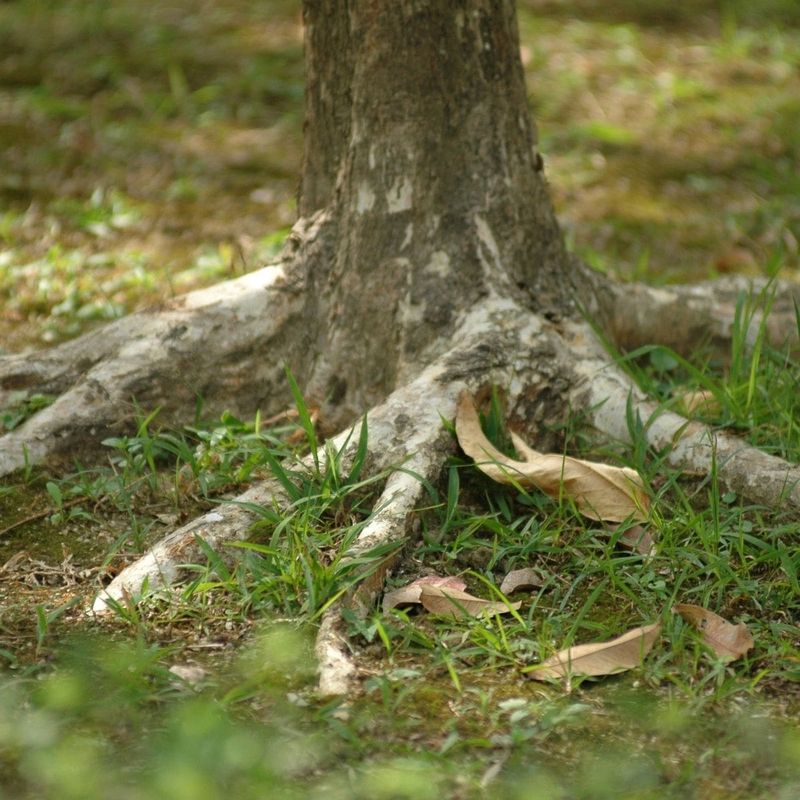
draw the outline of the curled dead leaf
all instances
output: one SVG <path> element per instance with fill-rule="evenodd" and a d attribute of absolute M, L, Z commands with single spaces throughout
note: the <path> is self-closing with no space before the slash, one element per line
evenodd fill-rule
<path fill-rule="evenodd" d="M 649 529 L 642 525 L 636 525 L 623 532 L 619 539 L 619 544 L 623 547 L 645 556 L 652 555 L 655 550 L 655 541 Z"/>
<path fill-rule="evenodd" d="M 420 602 L 429 612 L 443 616 L 451 616 L 456 619 L 508 613 L 512 610 L 517 610 L 521 606 L 521 602 L 507 603 L 487 600 L 475 597 L 463 591 L 447 587 L 426 584 L 421 587 Z"/>
<path fill-rule="evenodd" d="M 466 588 L 466 583 L 461 579 L 457 577 L 431 575 L 419 578 L 407 585 L 386 593 L 383 599 L 382 607 L 384 612 L 399 606 L 422 603 L 420 596 L 423 586 L 432 586 L 462 591 Z"/>
<path fill-rule="evenodd" d="M 713 612 L 693 604 L 676 604 L 672 609 L 700 632 L 703 640 L 719 658 L 734 660 L 742 656 L 752 648 L 754 643 L 752 636 L 744 623 L 733 624 Z"/>
<path fill-rule="evenodd" d="M 686 416 L 694 416 L 699 415 L 712 416 L 720 413 L 721 409 L 720 403 L 712 392 L 708 390 L 690 390 L 677 393 L 678 406 L 681 412 Z"/>
<path fill-rule="evenodd" d="M 540 573 L 532 568 L 523 568 L 510 571 L 504 578 L 499 589 L 502 593 L 507 595 L 519 589 L 527 589 L 541 587 L 543 583 Z"/>
<path fill-rule="evenodd" d="M 529 673 L 529 677 L 538 680 L 574 676 L 600 676 L 613 674 L 639 666 L 646 655 L 650 652 L 661 630 L 660 622 L 650 625 L 636 628 L 608 642 L 584 644 L 562 650 L 535 667 Z"/>
<path fill-rule="evenodd" d="M 459 443 L 464 452 L 475 460 L 476 466 L 495 481 L 506 484 L 537 488 L 554 498 L 565 496 L 573 500 L 580 513 L 592 519 L 619 522 L 629 518 L 640 522 L 648 519 L 649 499 L 640 476 L 633 469 L 617 467 L 556 454 L 543 454 L 531 448 L 512 431 L 511 437 L 517 451 L 525 460 L 519 461 L 509 458 L 494 447 L 483 433 L 474 403 L 467 392 L 463 392 L 459 400 L 455 425 Z"/>

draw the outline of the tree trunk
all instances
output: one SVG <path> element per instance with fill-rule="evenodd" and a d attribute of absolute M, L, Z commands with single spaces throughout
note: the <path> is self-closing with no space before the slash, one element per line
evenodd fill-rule
<path fill-rule="evenodd" d="M 309 361 L 305 372 L 310 395 L 338 410 L 338 422 L 377 403 L 445 350 L 465 312 L 486 297 L 506 295 L 532 308 L 558 312 L 569 307 L 566 274 L 569 264 L 539 164 L 528 110 L 513 3 L 482 0 L 460 3 L 395 0 L 351 4 L 347 11 L 332 2 L 306 2 L 304 9 L 308 71 L 306 147 L 299 205 L 302 214 L 323 213 L 325 246 L 317 246 L 309 276 Z"/>

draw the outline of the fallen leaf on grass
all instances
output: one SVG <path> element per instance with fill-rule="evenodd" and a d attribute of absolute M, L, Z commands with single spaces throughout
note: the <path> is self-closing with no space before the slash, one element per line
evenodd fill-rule
<path fill-rule="evenodd" d="M 579 645 L 560 651 L 529 672 L 529 677 L 538 680 L 571 676 L 601 676 L 613 674 L 639 666 L 643 659 L 652 648 L 661 630 L 660 622 L 634 629 L 608 642 Z"/>
<path fill-rule="evenodd" d="M 507 595 L 519 589 L 527 589 L 541 587 L 543 583 L 541 576 L 537 571 L 532 568 L 524 568 L 510 571 L 504 578 L 499 589 L 502 593 Z"/>
<path fill-rule="evenodd" d="M 642 555 L 648 556 L 653 554 L 655 550 L 655 542 L 653 537 L 649 530 L 643 525 L 635 525 L 622 533 L 619 539 L 619 544 L 623 547 L 636 552 Z"/>
<path fill-rule="evenodd" d="M 512 431 L 511 436 L 515 448 L 525 460 L 519 461 L 509 458 L 494 447 L 483 433 L 474 403 L 467 392 L 463 392 L 459 400 L 455 425 L 459 443 L 463 451 L 475 460 L 477 467 L 494 480 L 501 483 L 526 487 L 534 486 L 554 498 L 565 496 L 571 498 L 580 512 L 591 519 L 618 522 L 631 518 L 637 521 L 646 521 L 649 508 L 649 499 L 644 489 L 641 477 L 633 469 L 617 467 L 556 454 L 543 454 L 531 448 Z"/>
<path fill-rule="evenodd" d="M 507 613 L 520 607 L 522 602 L 508 603 L 487 600 L 475 597 L 461 590 L 427 584 L 421 587 L 420 602 L 430 612 L 438 615 L 449 616 L 460 619 L 476 616 L 483 616 Z"/>
<path fill-rule="evenodd" d="M 422 602 L 420 597 L 423 586 L 431 586 L 451 589 L 462 592 L 467 586 L 462 579 L 455 577 L 430 575 L 420 578 L 405 586 L 385 594 L 383 600 L 382 607 L 384 611 L 403 605 L 418 604 Z"/>
<path fill-rule="evenodd" d="M 733 660 L 742 656 L 753 647 L 753 638 L 745 624 L 741 623 L 734 625 L 715 613 L 694 604 L 677 604 L 672 608 L 701 633 L 703 641 L 709 646 L 718 657 Z"/>
<path fill-rule="evenodd" d="M 679 410 L 686 416 L 690 416 L 702 415 L 711 416 L 719 414 L 721 410 L 720 404 L 713 392 L 706 390 L 700 390 L 696 391 L 684 391 L 676 395 L 678 402 Z"/>

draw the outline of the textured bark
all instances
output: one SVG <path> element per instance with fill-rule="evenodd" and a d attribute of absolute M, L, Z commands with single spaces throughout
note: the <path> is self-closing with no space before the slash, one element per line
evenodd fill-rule
<path fill-rule="evenodd" d="M 517 290 L 525 303 L 554 311 L 569 305 L 563 273 L 569 266 L 541 172 L 537 172 L 532 123 L 528 114 L 513 3 L 484 0 L 456 3 L 398 0 L 349 4 L 346 11 L 328 1 L 305 4 L 309 74 L 307 117 L 310 121 L 300 205 L 307 213 L 324 203 L 330 215 L 330 243 L 310 270 L 310 289 L 314 299 L 313 315 L 321 324 L 308 348 L 319 356 L 307 374 L 307 388 L 318 403 L 330 400 L 327 413 L 343 420 L 379 401 L 441 353 L 466 310 L 482 298 Z M 341 61 L 324 49 L 347 46 Z"/>

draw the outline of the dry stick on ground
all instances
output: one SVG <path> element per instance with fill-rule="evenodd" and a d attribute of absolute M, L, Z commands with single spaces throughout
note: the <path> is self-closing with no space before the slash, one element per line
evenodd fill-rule
<path fill-rule="evenodd" d="M 513 0 L 472 0 L 457 9 L 442 0 L 408 0 L 352 4 L 346 15 L 311 0 L 304 3 L 306 30 L 306 140 L 297 221 L 279 263 L 230 282 L 174 300 L 159 310 L 136 314 L 48 352 L 0 358 L 0 407 L 15 406 L 36 392 L 59 395 L 56 401 L 0 440 L 0 475 L 92 450 L 103 437 L 129 428 L 137 409 L 162 408 L 161 421 L 178 425 L 193 416 L 198 396 L 205 401 L 205 413 L 275 414 L 287 405 L 283 366 L 289 364 L 310 405 L 318 405 L 332 435 L 369 412 L 369 469 L 377 472 L 409 462 L 426 478 L 435 478 L 453 444 L 438 417 L 453 418 L 459 393 L 495 384 L 504 388 L 512 421 L 526 424 L 525 439 L 543 448 L 542 431 L 563 421 L 568 408 L 584 412 L 599 430 L 624 439 L 628 398 L 646 421 L 655 410 L 608 359 L 578 309 L 582 307 L 620 348 L 660 342 L 686 353 L 705 341 L 721 351 L 730 339 L 738 285 L 727 283 L 656 290 L 642 285 L 619 286 L 585 268 L 567 253 L 548 194 L 528 107 Z M 715 454 L 721 480 L 752 500 L 800 507 L 797 468 L 669 413 L 660 415 L 644 431 L 656 448 L 674 444 L 670 464 L 693 472 L 707 470 Z M 151 586 L 178 577 L 180 564 L 197 558 L 196 534 L 215 546 L 246 536 L 255 516 L 246 506 L 231 503 L 182 528 L 116 578 L 106 591 L 135 594 L 145 578 Z M 362 554 L 377 542 L 410 538 L 419 488 L 399 477 L 390 479 L 354 556 Z M 346 691 L 356 674 L 342 630 L 338 605 L 322 621 L 319 646 L 323 689 Z M 797 289 L 777 284 L 776 312 L 766 329 L 773 344 L 797 335 L 792 308 Z M 269 482 L 252 488 L 241 500 L 280 507 L 287 502 L 279 486 Z M 381 568 L 349 603 L 367 602 L 380 588 Z M 759 330 L 754 316 L 748 336 Z"/>

